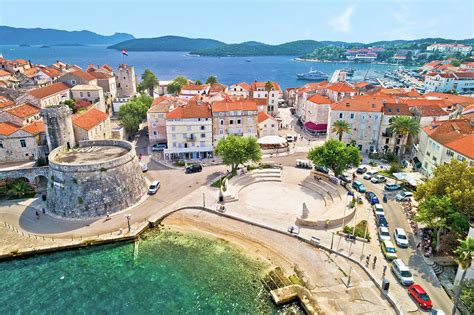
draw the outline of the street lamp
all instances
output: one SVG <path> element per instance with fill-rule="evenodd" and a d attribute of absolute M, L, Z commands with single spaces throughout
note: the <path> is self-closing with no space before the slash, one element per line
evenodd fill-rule
<path fill-rule="evenodd" d="M 333 231 L 332 233 L 331 244 L 330 249 L 332 250 L 333 249 L 333 245 L 334 237 L 335 233 Z"/>
<path fill-rule="evenodd" d="M 128 228 L 129 233 L 131 230 L 130 219 L 131 221 L 131 216 L 130 214 L 126 214 L 125 216 L 127 220 Z"/>
<path fill-rule="evenodd" d="M 206 206 L 205 201 L 205 192 L 202 193 L 203 197 L 203 208 L 207 207 Z"/>

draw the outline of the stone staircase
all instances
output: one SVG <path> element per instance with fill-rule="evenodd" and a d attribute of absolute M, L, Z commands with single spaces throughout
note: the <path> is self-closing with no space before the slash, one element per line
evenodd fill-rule
<path fill-rule="evenodd" d="M 224 200 L 226 203 L 231 202 L 238 201 L 238 197 L 241 190 L 246 187 L 253 184 L 261 182 L 281 182 L 281 169 L 260 169 L 249 172 L 243 175 L 237 175 L 230 179 L 227 185 L 227 190 L 224 194 Z"/>

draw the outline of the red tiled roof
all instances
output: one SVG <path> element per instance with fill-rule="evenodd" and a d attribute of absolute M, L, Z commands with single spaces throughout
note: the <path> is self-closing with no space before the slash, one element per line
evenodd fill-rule
<path fill-rule="evenodd" d="M 29 91 L 28 93 L 33 96 L 39 99 L 41 99 L 58 93 L 67 90 L 69 90 L 69 86 L 66 84 L 62 82 L 58 82 L 47 86 Z"/>
<path fill-rule="evenodd" d="M 268 99 L 266 98 L 250 98 L 247 100 L 255 102 L 257 106 L 261 106 L 269 104 L 268 103 Z"/>
<path fill-rule="evenodd" d="M 206 85 L 186 85 L 181 88 L 181 91 L 186 90 L 203 90 L 208 88 L 210 86 Z"/>
<path fill-rule="evenodd" d="M 15 104 L 14 101 L 11 100 L 5 97 L 0 95 L 0 109 L 11 106 Z"/>
<path fill-rule="evenodd" d="M 210 88 L 210 92 L 215 92 L 213 93 L 220 92 L 224 92 L 226 88 L 226 86 L 222 84 L 216 83 L 212 84 L 211 84 Z"/>
<path fill-rule="evenodd" d="M 37 73 L 40 69 L 36 67 L 32 67 L 34 68 L 26 69 L 24 70 L 23 74 L 28 77 L 31 78 L 33 78 Z"/>
<path fill-rule="evenodd" d="M 339 83 L 335 83 L 328 86 L 326 88 L 333 91 L 343 93 L 353 93 L 357 92 L 356 90 L 347 84 L 343 82 L 337 82 Z"/>
<path fill-rule="evenodd" d="M 435 141 L 459 153 L 472 159 L 474 159 L 474 128 L 468 119 L 455 119 L 457 120 L 439 121 L 434 122 L 429 126 L 424 127 L 423 130 L 431 138 Z"/>
<path fill-rule="evenodd" d="M 79 114 L 73 116 L 72 119 L 73 124 L 85 130 L 89 130 L 93 128 L 102 122 L 106 120 L 109 116 L 105 113 L 97 109 L 93 108 L 91 109 L 86 111 L 86 112 Z"/>
<path fill-rule="evenodd" d="M 166 119 L 180 119 L 203 118 L 211 118 L 211 113 L 210 106 L 206 103 L 202 104 L 198 104 L 195 102 L 189 102 L 188 105 L 178 107 L 166 115 Z"/>
<path fill-rule="evenodd" d="M 19 64 L 25 65 L 29 64 L 27 63 L 29 62 L 23 59 L 16 59 L 15 61 Z"/>
<path fill-rule="evenodd" d="M 265 88 L 265 86 L 267 82 L 261 82 L 253 81 L 251 87 L 252 90 L 256 90 L 258 88 Z M 276 90 L 281 90 L 281 89 L 278 83 L 273 81 L 272 80 L 273 88 Z"/>
<path fill-rule="evenodd" d="M 61 74 L 61 72 L 56 69 L 48 67 L 44 67 L 40 69 L 42 70 L 41 71 L 51 78 L 59 77 Z"/>
<path fill-rule="evenodd" d="M 264 112 L 259 112 L 257 117 L 258 123 L 261 123 L 266 120 L 269 119 L 275 120 L 272 116 Z"/>
<path fill-rule="evenodd" d="M 41 120 L 37 120 L 39 121 L 35 121 L 23 127 L 22 130 L 23 130 L 33 135 L 37 135 L 39 133 L 45 132 L 45 125 L 43 121 Z"/>
<path fill-rule="evenodd" d="M 370 83 L 362 81 L 363 82 L 357 82 L 353 85 L 357 88 L 362 88 L 368 85 L 370 85 Z"/>
<path fill-rule="evenodd" d="M 24 104 L 5 110 L 6 112 L 10 113 L 10 114 L 20 118 L 27 118 L 36 115 L 40 112 L 40 109 L 28 103 L 24 103 Z"/>
<path fill-rule="evenodd" d="M 416 109 L 420 116 L 422 117 L 447 116 L 449 115 L 448 112 L 447 112 L 439 106 L 435 105 L 431 106 L 416 106 Z"/>
<path fill-rule="evenodd" d="M 384 101 L 388 102 L 395 103 L 395 99 L 388 96 L 361 95 L 360 95 L 352 98 L 342 100 L 338 102 L 331 105 L 331 109 L 336 111 L 373 112 L 382 112 Z"/>
<path fill-rule="evenodd" d="M 19 127 L 11 123 L 7 122 L 4 122 L 0 123 L 0 135 L 7 136 L 11 135 L 12 134 L 20 129 Z"/>
<path fill-rule="evenodd" d="M 331 104 L 332 102 L 331 100 L 326 97 L 316 94 L 312 96 L 307 100 L 315 104 Z"/>
<path fill-rule="evenodd" d="M 99 71 L 89 71 L 88 73 L 92 76 L 97 79 L 108 79 L 112 77 L 112 76 L 106 73 Z"/>
<path fill-rule="evenodd" d="M 385 103 L 383 109 L 384 115 L 392 116 L 397 116 L 401 115 L 410 116 L 411 114 L 409 107 L 405 104 L 401 103 Z"/>
<path fill-rule="evenodd" d="M 1 70 L 0 71 L 0 77 L 7 76 L 11 76 L 11 73 L 7 71 Z"/>
<path fill-rule="evenodd" d="M 100 67 L 106 70 L 106 71 L 113 72 L 113 70 L 109 65 L 105 64 Z"/>
<path fill-rule="evenodd" d="M 455 95 L 447 93 L 434 92 L 431 92 L 424 94 L 424 97 L 435 97 L 444 100 L 449 103 L 452 104 L 458 104 L 465 105 L 474 104 L 474 97 Z"/>
<path fill-rule="evenodd" d="M 215 112 L 242 111 L 257 111 L 257 105 L 255 101 L 251 100 L 238 100 L 234 101 L 217 101 L 212 104 L 212 111 Z"/>
<path fill-rule="evenodd" d="M 89 73 L 82 70 L 76 70 L 71 72 L 69 72 L 73 75 L 74 75 L 78 76 L 87 81 L 91 81 L 95 79 L 96 78 Z"/>
<path fill-rule="evenodd" d="M 446 105 L 445 101 L 444 100 L 436 99 L 416 98 L 402 98 L 397 102 L 403 103 L 411 107 L 418 106 L 438 106 L 445 107 Z"/>
<path fill-rule="evenodd" d="M 242 82 L 234 85 L 239 86 L 248 91 L 252 90 L 251 89 L 251 87 L 248 83 L 244 82 Z"/>

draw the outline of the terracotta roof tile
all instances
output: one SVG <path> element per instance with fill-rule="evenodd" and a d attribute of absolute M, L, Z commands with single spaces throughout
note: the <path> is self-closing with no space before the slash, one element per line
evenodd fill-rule
<path fill-rule="evenodd" d="M 333 91 L 343 93 L 355 93 L 357 92 L 354 88 L 343 82 L 337 82 L 339 83 L 335 83 L 328 86 L 326 88 Z"/>
<path fill-rule="evenodd" d="M 38 121 L 33 122 L 23 127 L 22 130 L 29 133 L 33 135 L 37 135 L 39 133 L 45 132 L 45 125 L 43 121 L 42 120 L 38 120 Z"/>
<path fill-rule="evenodd" d="M 215 112 L 242 111 L 257 111 L 257 105 L 255 101 L 251 100 L 238 100 L 236 101 L 218 101 L 213 103 L 212 106 L 212 111 Z"/>
<path fill-rule="evenodd" d="M 112 78 L 112 76 L 106 73 L 99 71 L 91 71 L 87 73 L 91 74 L 90 75 L 97 79 L 108 79 Z"/>
<path fill-rule="evenodd" d="M 109 116 L 105 113 L 97 109 L 93 108 L 83 113 L 74 115 L 72 119 L 73 124 L 85 130 L 89 130 L 93 128 L 102 122 L 106 120 Z"/>
<path fill-rule="evenodd" d="M 166 119 L 181 119 L 202 118 L 211 118 L 211 112 L 209 104 L 206 103 L 202 104 L 198 104 L 195 102 L 191 102 L 187 104 L 189 105 L 180 106 L 170 112 L 166 115 Z"/>
<path fill-rule="evenodd" d="M 388 102 L 395 103 L 395 98 L 388 96 L 384 96 L 364 95 L 360 95 L 352 98 L 342 100 L 338 102 L 331 105 L 331 109 L 336 111 L 371 112 L 382 112 L 384 102 Z"/>
<path fill-rule="evenodd" d="M 206 85 L 186 85 L 181 88 L 181 91 L 186 90 L 203 90 L 208 88 L 210 86 Z"/>
<path fill-rule="evenodd" d="M 5 110 L 6 112 L 10 113 L 10 114 L 20 118 L 26 118 L 39 114 L 40 110 L 40 109 L 28 103 L 24 103 L 24 104 Z"/>
<path fill-rule="evenodd" d="M 33 96 L 39 99 L 41 99 L 61 92 L 67 90 L 69 90 L 69 86 L 66 84 L 62 82 L 58 82 L 47 86 L 29 91 L 28 93 Z"/>
<path fill-rule="evenodd" d="M 435 141 L 459 153 L 472 159 L 474 159 L 474 128 L 471 124 L 470 120 L 466 119 L 455 119 L 457 120 L 439 121 L 434 122 L 429 126 L 424 127 L 423 130 L 431 138 Z"/>
<path fill-rule="evenodd" d="M 268 119 L 270 119 L 274 120 L 274 118 L 270 115 L 264 112 L 259 112 L 258 115 L 258 119 L 257 117 L 258 123 L 262 123 L 264 121 Z"/>
<path fill-rule="evenodd" d="M 400 103 L 385 103 L 383 109 L 384 115 L 391 116 L 391 115 L 396 116 L 403 115 L 407 116 L 411 116 L 410 108 L 406 104 Z"/>
<path fill-rule="evenodd" d="M 7 76 L 11 76 L 12 74 L 10 72 L 2 70 L 0 70 L 0 77 Z"/>
<path fill-rule="evenodd" d="M 251 89 L 251 87 L 248 83 L 244 82 L 240 82 L 242 83 L 234 84 L 233 85 L 242 87 L 244 89 L 248 91 L 252 90 Z"/>
<path fill-rule="evenodd" d="M 331 100 L 326 97 L 316 94 L 312 96 L 307 100 L 315 104 L 329 104 L 334 103 Z"/>
<path fill-rule="evenodd" d="M 11 100 L 5 97 L 0 95 L 0 109 L 5 108 L 11 106 L 15 104 L 14 101 Z"/>
<path fill-rule="evenodd" d="M 71 74 L 74 75 L 78 76 L 87 81 L 91 81 L 95 79 L 95 77 L 91 75 L 92 74 L 86 72 L 82 70 L 75 70 L 77 71 L 72 71 Z"/>
<path fill-rule="evenodd" d="M 258 88 L 265 88 L 265 86 L 267 82 L 261 82 L 253 81 L 251 87 L 252 90 L 256 90 Z M 281 89 L 278 83 L 274 81 L 272 81 L 273 86 L 275 90 L 281 90 Z"/>
<path fill-rule="evenodd" d="M 11 123 L 7 122 L 4 122 L 0 123 L 0 135 L 7 136 L 11 135 L 12 134 L 20 129 L 19 127 Z"/>

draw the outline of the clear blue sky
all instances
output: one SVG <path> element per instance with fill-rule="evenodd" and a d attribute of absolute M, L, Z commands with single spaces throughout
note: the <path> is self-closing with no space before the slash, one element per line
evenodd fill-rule
<path fill-rule="evenodd" d="M 269 43 L 280 43 L 298 39 L 355 41 L 368 42 L 380 40 L 407 39 L 430 37 L 441 37 L 455 39 L 474 38 L 474 0 L 325 0 L 173 0 L 22 0 L 0 0 L 0 25 L 31 28 L 36 27 L 72 30 L 88 30 L 107 35 L 116 32 L 126 32 L 138 37 L 155 37 L 165 35 L 212 38 L 228 42 L 239 42 L 253 40 Z"/>

